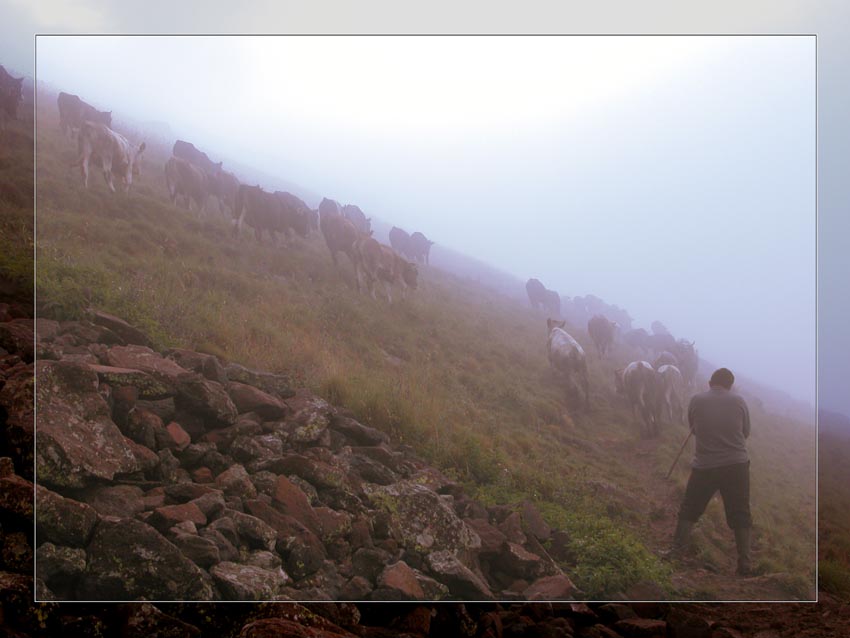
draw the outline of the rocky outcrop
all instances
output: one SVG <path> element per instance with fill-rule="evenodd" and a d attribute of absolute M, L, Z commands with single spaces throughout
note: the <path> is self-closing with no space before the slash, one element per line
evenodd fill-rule
<path fill-rule="evenodd" d="M 345 597 L 374 600 L 533 598 L 571 598 L 577 591 L 543 547 L 553 533 L 532 503 L 487 508 L 465 495 L 462 487 L 387 437 L 305 389 L 294 390 L 287 376 L 261 372 L 182 348 L 158 353 L 144 334 L 117 317 L 99 313 L 93 321 L 42 323 L 36 345 L 54 358 L 38 362 L 38 546 L 40 586 L 50 598 L 199 600 L 330 599 Z M 8 394 L 27 394 L 25 381 L 6 382 Z M 26 506 L 11 488 L 8 500 Z"/>

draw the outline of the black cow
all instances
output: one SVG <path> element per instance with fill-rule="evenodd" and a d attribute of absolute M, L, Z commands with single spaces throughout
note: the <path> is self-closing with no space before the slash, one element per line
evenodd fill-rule
<path fill-rule="evenodd" d="M 306 203 L 296 196 L 288 192 L 275 191 L 275 195 L 281 204 L 279 220 L 279 229 L 284 232 L 288 240 L 292 239 L 291 231 L 293 231 L 299 236 L 303 238 L 307 237 L 310 231 L 311 223 L 311 210 Z"/>
<path fill-rule="evenodd" d="M 367 218 L 363 212 L 357 205 L 344 205 L 342 209 L 343 216 L 351 221 L 360 232 L 368 235 L 371 231 L 371 218 Z"/>
<path fill-rule="evenodd" d="M 172 151 L 174 156 L 185 160 L 201 168 L 204 172 L 213 177 L 217 177 L 222 168 L 222 162 L 215 163 L 203 152 L 198 149 L 191 143 L 181 140 L 177 140 L 174 145 Z"/>
<path fill-rule="evenodd" d="M 413 259 L 411 247 L 411 237 L 407 232 L 400 228 L 393 226 L 389 233 L 389 239 L 391 247 L 397 252 L 409 259 Z"/>
<path fill-rule="evenodd" d="M 411 258 L 425 264 L 429 264 L 430 247 L 435 243 L 427 239 L 423 233 L 417 231 L 412 234 L 410 238 L 410 242 Z"/>
<path fill-rule="evenodd" d="M 7 125 L 7 120 L 16 120 L 18 106 L 22 99 L 22 93 L 23 77 L 19 78 L 15 78 L 6 71 L 4 67 L 0 65 L 0 132 L 4 132 Z"/>
<path fill-rule="evenodd" d="M 73 137 L 74 133 L 79 131 L 83 123 L 87 121 L 103 124 L 111 128 L 112 118 L 111 112 L 99 111 L 81 99 L 76 95 L 60 92 L 57 99 L 60 119 L 59 123 L 61 132 L 69 137 Z"/>
<path fill-rule="evenodd" d="M 545 307 L 546 296 L 545 294 L 547 290 L 543 284 L 537 278 L 530 278 L 526 284 L 526 291 L 531 305 L 533 309 L 537 309 L 539 307 Z"/>

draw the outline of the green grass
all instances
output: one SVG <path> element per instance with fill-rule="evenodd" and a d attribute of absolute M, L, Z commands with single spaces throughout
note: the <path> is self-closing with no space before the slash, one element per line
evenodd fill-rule
<path fill-rule="evenodd" d="M 201 220 L 166 203 L 162 171 L 167 151 L 150 144 L 141 176 L 129 195 L 108 193 L 99 174 L 93 173 L 85 192 L 74 169 L 75 146 L 60 136 L 50 96 L 39 115 L 37 285 L 40 304 L 54 317 L 77 318 L 91 306 L 122 316 L 145 330 L 159 347 L 190 347 L 265 370 L 286 371 L 315 392 L 352 410 L 359 419 L 390 434 L 465 484 L 471 492 L 489 502 L 530 499 L 537 503 L 550 523 L 569 532 L 577 559 L 565 569 L 588 595 L 602 598 L 649 579 L 669 589 L 670 568 L 649 551 L 644 541 L 651 517 L 593 496 L 590 484 L 605 480 L 638 499 L 658 499 L 626 451 L 639 436 L 629 413 L 613 393 L 613 370 L 636 356 L 622 347 L 607 361 L 590 360 L 591 410 L 588 414 L 569 405 L 562 387 L 552 378 L 545 354 L 545 320 L 520 303 L 457 276 L 434 269 L 422 269 L 421 287 L 409 300 L 391 305 L 356 294 L 351 266 L 342 255 L 340 272 L 335 271 L 322 240 L 316 236 L 288 248 L 259 245 L 246 235 L 234 241 L 224 220 L 216 212 Z M 813 531 L 805 524 L 813 515 L 814 440 L 802 424 L 754 410 L 753 501 L 765 558 L 800 578 L 813 578 Z M 667 427 L 652 457 L 655 478 L 664 475 L 682 440 L 683 429 Z M 21 211 L 15 249 L 4 255 L 10 271 L 26 277 L 27 225 Z M 729 546 L 729 533 L 713 505 L 700 527 L 710 543 Z M 684 458 L 673 478 L 680 489 L 688 474 Z M 570 326 L 571 333 L 585 346 L 590 346 L 585 331 Z M 24 170 L 9 182 L 25 184 Z"/>

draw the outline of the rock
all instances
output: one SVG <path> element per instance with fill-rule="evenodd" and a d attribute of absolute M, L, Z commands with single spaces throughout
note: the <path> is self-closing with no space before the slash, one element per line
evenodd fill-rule
<path fill-rule="evenodd" d="M 219 554 L 220 561 L 237 561 L 241 559 L 240 553 L 236 546 L 232 543 L 218 530 L 212 527 L 215 523 L 199 531 L 199 537 L 206 539 L 215 544 Z"/>
<path fill-rule="evenodd" d="M 102 311 L 94 311 L 91 317 L 92 323 L 107 328 L 116 334 L 124 341 L 129 344 L 134 344 L 151 348 L 153 345 L 151 341 L 142 331 L 123 320 L 117 317 Z"/>
<path fill-rule="evenodd" d="M 38 485 L 34 487 L 37 504 L 36 511 L 36 530 L 40 541 L 47 541 L 60 545 L 75 547 L 85 547 L 88 543 L 90 536 L 98 518 L 97 513 L 91 506 L 62 496 Z"/>
<path fill-rule="evenodd" d="M 36 403 L 39 422 L 37 431 L 36 454 L 39 483 L 64 487 L 79 488 L 98 480 L 112 480 L 116 474 L 131 473 L 140 470 L 138 463 L 117 426 L 111 421 L 109 407 L 99 394 L 97 375 L 84 366 L 65 362 L 39 361 L 36 366 L 38 380 Z"/>
<path fill-rule="evenodd" d="M 176 483 L 180 477 L 182 469 L 179 462 L 169 449 L 163 449 L 158 452 L 159 463 L 158 468 L 157 475 L 160 480 L 165 483 Z"/>
<path fill-rule="evenodd" d="M 284 375 L 279 375 L 266 372 L 259 372 L 234 363 L 231 363 L 226 366 L 225 371 L 228 379 L 231 381 L 239 382 L 256 388 L 282 399 L 286 399 L 295 395 L 290 379 Z"/>
<path fill-rule="evenodd" d="M 83 500 L 90 505 L 100 514 L 104 516 L 111 516 L 123 518 L 131 518 L 145 510 L 143 491 L 139 487 L 127 485 L 116 485 L 114 486 L 102 486 L 87 489 L 83 494 Z"/>
<path fill-rule="evenodd" d="M 226 506 L 223 493 L 217 490 L 213 490 L 190 501 L 193 504 L 206 516 L 208 520 L 216 518 L 223 512 Z"/>
<path fill-rule="evenodd" d="M 218 546 L 213 540 L 194 534 L 183 532 L 178 532 L 170 537 L 171 542 L 179 549 L 181 553 L 202 568 L 207 569 L 221 561 L 221 553 Z"/>
<path fill-rule="evenodd" d="M 235 381 L 230 381 L 226 387 L 231 399 L 236 406 L 239 413 L 255 412 L 265 420 L 273 420 L 282 418 L 288 413 L 288 406 L 282 400 L 255 387 Z"/>
<path fill-rule="evenodd" d="M 19 531 L 8 531 L 4 534 L 0 529 L 0 565 L 2 568 L 10 571 L 22 573 L 31 571 L 33 563 L 33 552 L 27 534 Z"/>
<path fill-rule="evenodd" d="M 615 623 L 613 628 L 625 638 L 664 638 L 667 634 L 667 626 L 665 621 L 645 618 L 634 618 L 621 620 Z"/>
<path fill-rule="evenodd" d="M 376 583 L 379 575 L 391 558 L 390 554 L 382 549 L 374 548 L 359 548 L 352 556 L 352 563 L 355 575 L 364 577 L 372 583 Z"/>
<path fill-rule="evenodd" d="M 521 546 L 514 543 L 507 542 L 503 547 L 502 551 L 498 558 L 498 562 L 499 568 L 512 575 L 525 580 L 531 581 L 540 576 L 543 570 L 543 564 L 541 558 L 535 554 L 531 553 Z"/>
<path fill-rule="evenodd" d="M 481 519 L 466 519 L 464 522 L 478 535 L 481 540 L 481 545 L 480 554 L 484 557 L 493 557 L 497 556 L 501 553 L 506 542 L 506 537 L 495 527 L 485 520 Z"/>
<path fill-rule="evenodd" d="M 31 319 L 15 319 L 11 321 L 0 323 L 0 347 L 9 352 L 15 353 L 19 355 L 21 359 L 28 363 L 33 361 L 34 351 L 34 340 L 33 323 Z"/>
<path fill-rule="evenodd" d="M 452 551 L 443 550 L 430 553 L 426 558 L 429 569 L 436 579 L 447 586 L 454 597 L 466 600 L 492 600 L 493 596 L 488 587 L 480 578 L 462 563 Z"/>
<path fill-rule="evenodd" d="M 10 454 L 14 459 L 18 474 L 28 480 L 33 480 L 34 418 L 34 364 L 28 364 L 11 375 L 7 374 L 5 383 L 0 390 L 0 403 L 6 414 L 4 427 L 0 431 L 0 443 L 5 451 L 4 454 Z"/>
<path fill-rule="evenodd" d="M 566 575 L 555 575 L 540 578 L 532 583 L 523 593 L 524 598 L 533 601 L 554 601 L 571 600 L 579 590 Z"/>
<path fill-rule="evenodd" d="M 633 609 L 627 605 L 615 603 L 611 603 L 609 604 L 604 604 L 597 609 L 597 613 L 601 619 L 608 623 L 612 624 L 620 620 L 635 618 L 638 616 Z"/>
<path fill-rule="evenodd" d="M 184 349 L 176 348 L 166 351 L 166 357 L 172 360 L 185 369 L 199 373 L 209 380 L 225 385 L 229 382 L 224 367 L 214 355 L 206 354 Z"/>
<path fill-rule="evenodd" d="M 670 638 L 712 638 L 712 624 L 706 619 L 695 614 L 673 607 L 666 616 L 666 620 L 668 631 Z"/>
<path fill-rule="evenodd" d="M 320 568 L 327 555 L 324 546 L 317 536 L 297 519 L 278 510 L 259 500 L 246 500 L 246 507 L 250 513 L 260 519 L 276 532 L 276 539 L 275 548 L 284 559 L 284 565 L 286 570 L 294 579 L 299 580 L 313 573 Z"/>
<path fill-rule="evenodd" d="M 458 553 L 464 561 L 481 548 L 481 541 L 477 534 L 457 517 L 453 510 L 439 495 L 427 488 L 412 481 L 402 481 L 393 485 L 376 487 L 364 486 L 369 499 L 377 509 L 384 510 L 390 514 L 392 527 L 400 534 L 403 544 L 409 549 L 417 552 L 422 555 L 443 550 Z"/>
<path fill-rule="evenodd" d="M 240 435 L 235 438 L 229 449 L 229 454 L 236 460 L 241 463 L 247 464 L 257 461 L 264 461 L 276 457 L 280 457 L 283 453 L 283 445 L 278 437 L 271 435 L 254 436 Z"/>
<path fill-rule="evenodd" d="M 106 359 L 110 366 L 142 371 L 172 387 L 179 376 L 189 372 L 171 360 L 165 358 L 148 347 L 137 345 L 130 345 L 126 346 L 113 346 L 106 351 Z"/>
<path fill-rule="evenodd" d="M 389 442 L 389 437 L 379 430 L 361 424 L 353 419 L 344 416 L 336 415 L 331 418 L 329 425 L 331 428 L 341 433 L 356 444 L 364 446 L 374 446 L 383 443 Z"/>
<path fill-rule="evenodd" d="M 214 476 L 210 468 L 204 467 L 200 467 L 192 470 L 191 474 L 193 482 L 201 484 L 206 484 L 214 482 Z"/>
<path fill-rule="evenodd" d="M 209 381 L 196 373 L 186 372 L 176 378 L 175 383 L 177 394 L 175 401 L 177 408 L 196 413 L 215 426 L 233 425 L 237 419 L 237 410 L 223 386 L 213 381 Z"/>
<path fill-rule="evenodd" d="M 302 523 L 316 535 L 321 535 L 321 527 L 318 516 L 314 511 L 303 491 L 285 476 L 282 475 L 278 477 L 273 496 L 273 505 L 283 513 L 291 516 Z"/>
<path fill-rule="evenodd" d="M 270 460 L 262 463 L 256 469 L 263 470 L 274 472 L 279 475 L 286 475 L 295 474 L 318 488 L 345 488 L 348 483 L 348 477 L 342 469 L 321 461 L 315 460 L 299 454 L 292 454 L 287 456 Z"/>
<path fill-rule="evenodd" d="M 163 423 L 159 416 L 152 412 L 143 408 L 137 408 L 130 412 L 127 416 L 126 422 L 122 429 L 123 433 L 129 438 L 135 442 L 152 450 L 156 450 L 160 433 L 163 429 Z"/>
<path fill-rule="evenodd" d="M 151 449 L 136 442 L 125 436 L 124 441 L 131 451 L 140 469 L 146 476 L 151 477 L 157 474 L 160 461 L 159 456 Z"/>
<path fill-rule="evenodd" d="M 85 573 L 80 583 L 79 594 L 82 599 L 99 600 L 132 600 L 141 598 L 167 600 L 212 600 L 213 592 L 208 576 L 151 526 L 132 519 L 103 519 L 97 524 L 87 550 L 89 559 Z"/>
<path fill-rule="evenodd" d="M 140 370 L 95 364 L 89 364 L 89 368 L 96 373 L 100 382 L 106 383 L 115 388 L 122 387 L 135 388 L 138 394 L 137 398 L 148 400 L 155 400 L 164 399 L 174 394 L 174 387 L 163 377 L 155 377 Z"/>
<path fill-rule="evenodd" d="M 214 566 L 209 570 L 224 600 L 251 601 L 259 601 L 273 599 L 285 584 L 287 579 L 286 574 L 281 570 L 266 570 L 258 567 L 225 561 Z"/>
<path fill-rule="evenodd" d="M 156 509 L 147 521 L 149 525 L 163 533 L 179 523 L 185 521 L 189 521 L 198 526 L 206 525 L 207 521 L 206 517 L 196 504 L 192 503 L 183 503 L 185 504 L 163 506 Z"/>
<path fill-rule="evenodd" d="M 216 486 L 223 491 L 226 496 L 237 496 L 241 498 L 255 498 L 257 494 L 256 489 L 250 479 L 250 477 L 243 466 L 237 464 L 232 466 L 217 476 L 215 480 Z"/>
<path fill-rule="evenodd" d="M 277 484 L 278 476 L 271 472 L 267 471 L 259 471 L 252 474 L 251 475 L 252 482 L 257 490 L 258 494 L 263 494 L 271 497 L 274 493 Z"/>
<path fill-rule="evenodd" d="M 9 467 L 12 459 L 3 458 L 6 475 L 0 478 L 0 511 L 5 519 L 10 520 L 5 517 L 13 517 L 22 522 L 31 520 L 33 515 L 33 484 L 13 473 L 13 468 Z"/>
<path fill-rule="evenodd" d="M 352 470 L 360 476 L 362 480 L 381 485 L 389 485 L 398 481 L 399 477 L 384 465 L 366 456 L 357 454 L 353 454 L 348 457 L 348 461 Z"/>
<path fill-rule="evenodd" d="M 386 566 L 377 578 L 377 586 L 385 588 L 395 590 L 400 593 L 402 599 L 416 599 L 420 600 L 424 599 L 425 594 L 416 577 L 414 571 L 404 561 L 399 561 L 390 565 Z"/>
<path fill-rule="evenodd" d="M 233 511 L 226 511 L 224 515 L 232 519 L 234 523 L 239 539 L 251 548 L 255 549 L 270 550 L 274 549 L 278 536 L 278 531 L 258 517 L 241 512 Z"/>
<path fill-rule="evenodd" d="M 242 629 L 238 638 L 356 638 L 356 635 L 342 630 L 338 631 L 324 628 L 315 628 L 305 625 L 300 621 L 295 621 L 283 618 L 267 618 L 248 623 Z"/>
<path fill-rule="evenodd" d="M 319 535 L 322 541 L 327 544 L 328 542 L 348 536 L 352 525 L 352 517 L 348 513 L 341 511 L 336 511 L 330 508 L 324 507 L 312 508 L 318 519 Z"/>
<path fill-rule="evenodd" d="M 371 583 L 365 578 L 361 576 L 354 576 L 345 583 L 340 592 L 340 599 L 355 601 L 367 599 L 373 588 Z"/>
<path fill-rule="evenodd" d="M 149 603 L 128 605 L 126 609 L 126 621 L 121 631 L 121 638 L 194 638 L 200 635 L 200 631 L 196 627 L 170 615 L 165 614 Z"/>
<path fill-rule="evenodd" d="M 281 557 L 269 551 L 263 550 L 253 550 L 243 562 L 246 564 L 251 565 L 269 570 L 279 569 L 282 565 Z"/>
<path fill-rule="evenodd" d="M 59 546 L 47 542 L 40 545 L 36 553 L 36 563 L 37 576 L 45 582 L 49 588 L 61 598 L 66 599 L 71 597 L 77 581 L 86 568 L 86 553 L 84 549 Z"/>
<path fill-rule="evenodd" d="M 53 340 L 58 335 L 60 327 L 59 322 L 57 321 L 45 318 L 36 318 L 34 322 L 36 342 L 48 342 Z"/>
<path fill-rule="evenodd" d="M 157 439 L 158 447 L 171 449 L 173 451 L 179 452 L 187 448 L 191 442 L 191 438 L 181 426 L 179 423 L 171 421 L 164 429 L 159 431 Z"/>
<path fill-rule="evenodd" d="M 498 525 L 498 529 L 502 532 L 509 542 L 519 545 L 524 545 L 528 540 L 522 529 L 522 520 L 519 512 L 512 512 Z"/>
<path fill-rule="evenodd" d="M 550 526 L 546 523 L 538 509 L 530 501 L 524 501 L 520 507 L 520 513 L 523 529 L 526 534 L 533 535 L 538 541 L 543 542 L 547 541 L 551 536 L 552 531 Z"/>
<path fill-rule="evenodd" d="M 170 504 L 179 503 L 186 503 L 194 500 L 211 493 L 221 495 L 221 491 L 207 485 L 200 485 L 192 483 L 178 483 L 162 487 L 164 492 Z"/>
<path fill-rule="evenodd" d="M 625 593 L 625 598 L 629 600 L 648 601 L 657 601 L 666 600 L 668 596 L 664 589 L 656 583 L 651 581 L 641 581 L 634 584 L 627 589 Z"/>

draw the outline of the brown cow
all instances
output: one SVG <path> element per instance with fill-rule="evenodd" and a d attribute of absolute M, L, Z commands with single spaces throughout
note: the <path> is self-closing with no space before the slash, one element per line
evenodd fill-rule
<path fill-rule="evenodd" d="M 320 228 L 331 254 L 334 266 L 338 267 L 337 253 L 342 252 L 348 255 L 357 273 L 357 255 L 354 245 L 360 235 L 352 222 L 337 213 L 321 211 Z"/>
<path fill-rule="evenodd" d="M 209 194 L 209 187 L 207 177 L 203 171 L 186 160 L 172 156 L 166 164 L 165 169 L 166 183 L 172 205 L 177 203 L 179 198 L 183 199 L 185 208 L 190 210 L 193 201 L 199 214 L 204 212 L 205 207 Z"/>
<path fill-rule="evenodd" d="M 380 243 L 370 236 L 362 235 L 354 242 L 354 249 L 357 256 L 355 267 L 358 279 L 358 289 L 364 284 L 371 294 L 373 298 L 377 299 L 375 292 L 375 283 L 380 282 L 389 303 L 392 304 L 391 289 L 396 283 L 402 287 L 402 299 L 406 298 L 407 290 L 417 288 L 418 271 L 416 265 L 405 260 L 390 247 Z"/>
<path fill-rule="evenodd" d="M 103 124 L 111 128 L 112 123 L 112 112 L 99 111 L 81 99 L 76 95 L 60 92 L 57 99 L 60 121 L 60 130 L 71 139 L 75 132 L 79 131 L 85 121 L 90 121 Z"/>

